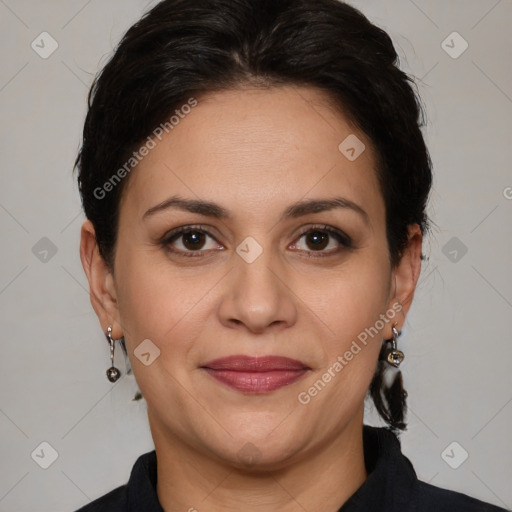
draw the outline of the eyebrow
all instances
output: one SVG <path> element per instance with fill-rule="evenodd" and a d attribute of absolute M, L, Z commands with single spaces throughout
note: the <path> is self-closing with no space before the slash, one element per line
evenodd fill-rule
<path fill-rule="evenodd" d="M 288 218 L 295 218 L 311 214 L 332 210 L 338 208 L 349 209 L 357 213 L 362 217 L 366 224 L 370 225 L 370 221 L 369 216 L 365 210 L 355 202 L 342 197 L 329 198 L 331 199 L 305 200 L 297 202 L 289 206 L 283 213 L 281 217 L 281 221 Z M 228 211 L 218 204 L 210 201 L 186 199 L 178 196 L 173 196 L 147 210 L 143 215 L 143 219 L 160 212 L 173 208 L 185 211 L 219 219 L 230 219 L 231 217 Z"/>

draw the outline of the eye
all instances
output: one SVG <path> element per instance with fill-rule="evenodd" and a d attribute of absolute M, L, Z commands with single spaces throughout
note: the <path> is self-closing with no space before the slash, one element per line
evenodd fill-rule
<path fill-rule="evenodd" d="M 307 256 L 314 257 L 330 256 L 338 253 L 347 248 L 354 248 L 353 243 L 350 237 L 338 229 L 327 226 L 315 226 L 302 232 L 297 241 L 290 247 L 299 251 L 307 253 Z M 222 247 L 209 232 L 201 226 L 186 226 L 174 230 L 167 234 L 161 243 L 167 250 L 180 256 L 191 257 L 201 257 L 209 250 L 221 250 Z M 208 246 L 208 239 L 210 239 L 210 246 Z M 299 242 L 304 238 L 304 243 Z"/>
<path fill-rule="evenodd" d="M 197 253 L 205 252 L 207 250 L 218 249 L 219 245 L 211 235 L 207 231 L 200 227 L 189 226 L 174 230 L 166 236 L 162 243 L 169 251 L 185 256 L 196 256 L 196 255 L 190 253 Z M 210 242 L 210 246 L 208 248 L 208 237 L 215 242 Z"/>
<path fill-rule="evenodd" d="M 311 253 L 314 252 L 320 253 L 316 256 L 326 256 L 338 253 L 345 248 L 353 248 L 353 243 L 350 237 L 341 231 L 327 226 L 315 226 L 303 232 L 299 237 L 299 242 L 294 243 L 292 248 Z M 299 243 L 302 238 L 304 243 Z M 308 256 L 312 256 L 310 253 Z"/>

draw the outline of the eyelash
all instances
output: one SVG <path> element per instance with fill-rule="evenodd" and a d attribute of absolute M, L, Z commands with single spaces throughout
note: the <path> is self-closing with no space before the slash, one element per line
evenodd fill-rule
<path fill-rule="evenodd" d="M 163 239 L 160 243 L 165 249 L 179 256 L 188 257 L 203 257 L 200 253 L 207 252 L 203 250 L 191 251 L 185 251 L 173 249 L 169 246 L 173 241 L 186 234 L 195 233 L 200 233 L 205 234 L 215 240 L 215 238 L 204 226 L 198 225 L 189 226 L 178 228 L 165 235 Z M 343 232 L 335 228 L 325 225 L 318 225 L 316 226 L 308 227 L 297 236 L 296 241 L 300 240 L 303 236 L 313 232 L 324 232 L 336 239 L 340 245 L 347 249 L 354 249 L 353 240 Z M 333 256 L 339 253 L 342 249 L 338 249 L 327 251 L 309 251 L 299 250 L 299 252 L 305 252 L 307 256 L 315 258 Z"/>

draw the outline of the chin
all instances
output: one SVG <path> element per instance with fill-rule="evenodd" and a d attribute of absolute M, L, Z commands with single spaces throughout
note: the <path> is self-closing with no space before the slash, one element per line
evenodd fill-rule
<path fill-rule="evenodd" d="M 229 436 L 224 431 L 221 439 L 209 439 L 203 444 L 227 465 L 251 472 L 274 471 L 285 467 L 296 459 L 308 444 L 305 439 L 300 439 L 290 428 L 282 429 L 280 433 L 269 434 L 275 426 L 270 429 L 259 429 L 255 431 L 254 427 L 246 431 L 238 431 L 238 435 Z M 300 430 L 304 436 L 304 429 Z M 230 433 L 229 427 L 225 429 Z"/>
<path fill-rule="evenodd" d="M 275 471 L 279 470 L 287 466 L 295 457 L 299 448 L 285 447 L 282 442 L 279 446 L 268 446 L 263 442 L 256 444 L 250 441 L 246 441 L 241 444 L 237 443 L 237 446 L 242 446 L 235 452 L 230 451 L 227 459 L 227 452 L 221 449 L 217 452 L 227 464 L 239 470 L 245 471 L 249 473 L 257 473 Z"/>

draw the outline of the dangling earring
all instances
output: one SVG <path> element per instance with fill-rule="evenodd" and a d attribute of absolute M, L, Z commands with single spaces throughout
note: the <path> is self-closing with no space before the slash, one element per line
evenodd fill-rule
<path fill-rule="evenodd" d="M 391 365 L 398 368 L 402 361 L 404 360 L 405 356 L 403 352 L 397 349 L 397 339 L 399 335 L 398 330 L 394 327 L 398 324 L 396 322 L 392 328 L 393 337 L 391 341 L 392 341 L 392 347 L 387 356 L 387 362 Z"/>
<path fill-rule="evenodd" d="M 114 366 L 114 359 L 115 341 L 112 336 L 112 328 L 110 325 L 107 330 L 106 336 L 108 341 L 110 345 L 110 351 L 111 367 L 107 369 L 106 373 L 107 377 L 110 382 L 114 383 L 120 378 L 121 374 L 120 370 Z"/>

